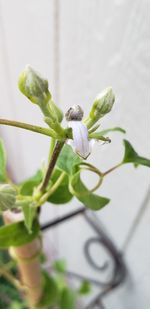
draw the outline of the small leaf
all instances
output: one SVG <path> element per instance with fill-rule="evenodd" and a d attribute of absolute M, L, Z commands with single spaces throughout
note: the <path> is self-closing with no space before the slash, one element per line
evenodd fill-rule
<path fill-rule="evenodd" d="M 73 197 L 68 188 L 69 184 L 69 178 L 67 174 L 66 174 L 61 183 L 54 193 L 48 198 L 48 201 L 54 204 L 64 204 L 69 202 L 72 198 Z M 56 182 L 60 175 L 61 175 L 62 171 L 57 168 L 55 168 L 54 173 L 52 175 L 51 180 L 53 184 Z"/>
<path fill-rule="evenodd" d="M 56 272 L 65 273 L 66 271 L 66 260 L 64 259 L 61 259 L 54 261 L 53 266 L 54 270 L 58 271 Z"/>
<path fill-rule="evenodd" d="M 43 273 L 44 279 L 43 296 L 41 300 L 37 306 L 39 309 L 44 306 L 44 307 L 49 308 L 49 306 L 51 306 L 57 304 L 59 299 L 59 292 L 56 281 L 55 280 L 53 277 L 48 275 L 48 273 L 44 272 Z"/>
<path fill-rule="evenodd" d="M 116 128 L 111 128 L 104 130 L 103 130 L 99 132 L 90 133 L 90 138 L 93 138 L 98 139 L 98 138 L 103 136 L 109 133 L 109 132 L 116 131 L 124 134 L 127 132 L 125 130 L 119 127 L 114 127 Z"/>
<path fill-rule="evenodd" d="M 101 131 L 101 133 L 100 131 L 101 135 L 105 135 L 110 132 L 114 131 L 119 132 L 125 134 L 126 132 L 123 128 L 119 127 L 113 127 L 115 128 L 111 128 Z"/>
<path fill-rule="evenodd" d="M 1 249 L 5 249 L 11 246 L 17 247 L 25 244 L 32 241 L 32 240 L 38 236 L 39 232 L 39 225 L 36 220 L 35 222 L 34 220 L 33 227 L 33 231 L 32 233 L 28 233 L 23 221 L 19 222 L 3 226 L 0 229 L 0 247 Z"/>
<path fill-rule="evenodd" d="M 76 296 L 74 292 L 70 289 L 68 288 L 64 288 L 64 290 L 62 291 L 60 303 L 60 309 L 77 309 L 76 304 Z"/>
<path fill-rule="evenodd" d="M 85 280 L 81 283 L 81 285 L 79 289 L 79 294 L 83 295 L 88 294 L 91 292 L 91 283 L 89 281 Z"/>
<path fill-rule="evenodd" d="M 31 177 L 22 183 L 21 182 L 20 189 L 20 194 L 25 195 L 32 195 L 34 188 L 35 187 L 39 185 L 42 180 L 42 171 L 40 170 L 38 170 L 35 175 Z"/>
<path fill-rule="evenodd" d="M 122 163 L 132 163 L 137 167 L 139 165 L 143 165 L 149 167 L 150 167 L 150 159 L 145 158 L 138 155 L 138 153 L 137 153 L 129 142 L 130 141 L 124 140 L 124 144 L 125 150 L 123 161 Z"/>
<path fill-rule="evenodd" d="M 81 158 L 76 154 L 73 151 L 70 145 L 65 145 L 62 150 L 60 155 L 57 161 L 57 167 L 62 170 L 66 172 L 66 173 L 70 175 L 72 172 L 75 165 L 77 165 L 82 162 Z"/>
<path fill-rule="evenodd" d="M 6 154 L 3 141 L 2 140 L 1 138 L 0 140 L 0 182 L 5 182 L 6 178 Z"/>
<path fill-rule="evenodd" d="M 32 231 L 32 225 L 36 212 L 36 208 L 33 202 L 32 203 L 26 202 L 25 202 L 22 207 L 23 213 L 24 213 L 25 225 L 29 233 L 33 232 Z"/>
<path fill-rule="evenodd" d="M 14 207 L 16 199 L 16 190 L 11 185 L 7 184 L 1 184 L 0 187 L 0 212 L 3 211 L 10 209 L 12 209 Z"/>
<path fill-rule="evenodd" d="M 80 178 L 80 171 L 79 171 L 74 174 L 74 175 L 70 177 L 70 189 L 72 193 L 73 194 L 88 208 L 92 209 L 93 210 L 98 210 L 102 208 L 109 203 L 110 200 L 107 198 L 99 196 L 90 192 L 83 183 Z"/>

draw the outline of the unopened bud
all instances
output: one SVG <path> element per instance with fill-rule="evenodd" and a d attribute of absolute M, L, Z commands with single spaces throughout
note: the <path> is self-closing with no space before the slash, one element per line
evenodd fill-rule
<path fill-rule="evenodd" d="M 18 82 L 18 85 L 21 92 L 32 102 L 38 105 L 41 109 L 43 113 L 46 117 L 49 117 L 56 120 L 56 121 L 61 122 L 63 118 L 63 114 L 61 110 L 57 107 L 55 103 L 53 102 L 51 94 L 48 88 L 48 81 L 40 76 L 40 74 L 38 73 L 28 65 L 27 65 L 24 71 L 20 74 Z"/>
<path fill-rule="evenodd" d="M 12 209 L 14 207 L 16 199 L 16 191 L 11 185 L 7 184 L 1 184 L 0 187 L 0 212 L 10 209 Z"/>
<path fill-rule="evenodd" d="M 47 80 L 42 78 L 39 73 L 38 73 L 34 70 L 28 65 L 27 65 L 25 69 L 20 75 L 19 77 L 18 84 L 20 91 L 32 102 L 36 104 L 38 104 L 41 102 L 46 102 L 46 103 L 51 99 L 51 95 L 48 89 L 48 82 Z"/>
<path fill-rule="evenodd" d="M 110 112 L 113 106 L 115 100 L 115 96 L 111 87 L 109 87 L 102 91 L 96 98 L 93 104 L 92 108 L 90 112 L 90 118 L 96 121 L 97 121 L 106 114 Z"/>

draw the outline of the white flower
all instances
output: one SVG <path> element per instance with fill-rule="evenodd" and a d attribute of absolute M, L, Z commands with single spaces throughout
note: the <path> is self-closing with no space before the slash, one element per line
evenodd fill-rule
<path fill-rule="evenodd" d="M 89 142 L 88 135 L 88 130 L 86 126 L 86 125 L 83 124 L 82 120 L 83 116 L 83 112 L 80 106 L 78 105 L 71 107 L 66 114 L 66 118 L 68 122 L 68 125 L 71 129 L 72 127 L 72 136 L 73 140 L 71 141 L 70 139 L 68 142 L 74 149 L 76 153 L 84 159 L 85 159 L 90 155 L 93 142 L 94 142 L 94 140 L 90 140 Z"/>
<path fill-rule="evenodd" d="M 72 128 L 73 141 L 69 142 L 73 147 L 76 153 L 84 159 L 85 159 L 90 155 L 91 151 L 92 145 L 94 142 L 94 140 L 90 140 L 89 142 L 88 136 L 88 132 L 87 127 L 81 122 L 83 121 L 72 120 L 71 122 L 70 120 L 68 126 Z"/>

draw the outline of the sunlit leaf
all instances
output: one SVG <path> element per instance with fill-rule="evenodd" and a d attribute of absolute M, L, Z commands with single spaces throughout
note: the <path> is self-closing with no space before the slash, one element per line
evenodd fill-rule
<path fill-rule="evenodd" d="M 137 167 L 139 165 L 143 165 L 149 167 L 150 167 L 150 159 L 148 159 L 144 157 L 138 155 L 138 153 L 137 153 L 129 142 L 130 141 L 124 140 L 124 144 L 125 150 L 123 161 L 124 165 L 126 163 L 132 163 Z"/>
<path fill-rule="evenodd" d="M 72 173 L 74 166 L 82 162 L 81 158 L 76 154 L 73 151 L 70 145 L 65 145 L 62 150 L 57 162 L 57 167 L 62 170 L 66 172 L 68 174 L 72 174 Z"/>
<path fill-rule="evenodd" d="M 39 233 L 39 224 L 35 220 L 33 224 L 33 229 L 32 233 L 28 233 L 23 221 L 20 222 L 18 222 L 11 224 L 3 226 L 0 229 L 0 248 L 3 249 L 7 248 L 11 246 L 17 247 L 25 244 L 31 241 L 35 238 L 36 238 Z"/>
<path fill-rule="evenodd" d="M 72 195 L 69 190 L 68 188 L 69 184 L 69 179 L 68 174 L 66 174 L 63 179 L 61 183 L 54 193 L 48 198 L 48 201 L 55 204 L 63 204 L 67 203 L 72 199 Z M 51 182 L 54 184 L 60 176 L 62 172 L 62 171 L 57 168 L 55 168 L 53 175 L 52 173 Z"/>
<path fill-rule="evenodd" d="M 35 175 L 31 177 L 25 181 L 20 185 L 20 194 L 25 195 L 32 195 L 34 188 L 39 185 L 42 180 L 42 171 L 40 170 L 38 170 Z"/>

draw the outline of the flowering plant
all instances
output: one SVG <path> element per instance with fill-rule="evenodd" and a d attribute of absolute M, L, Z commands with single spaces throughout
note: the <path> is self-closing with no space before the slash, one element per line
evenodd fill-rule
<path fill-rule="evenodd" d="M 6 125 L 13 126 L 32 131 L 41 134 L 46 135 L 51 138 L 50 148 L 47 165 L 39 169 L 34 176 L 19 184 L 13 183 L 8 174 L 6 168 L 6 155 L 2 139 L 0 142 L 0 211 L 4 219 L 5 225 L 0 228 L 0 249 L 9 249 L 11 256 L 16 262 L 19 268 L 22 280 L 20 282 L 9 273 L 6 265 L 1 267 L 0 273 L 13 283 L 16 287 L 25 292 L 30 308 L 52 308 L 52 306 L 63 309 L 71 309 L 75 308 L 75 301 L 71 291 L 67 286 L 64 280 L 62 285 L 58 284 L 57 276 L 51 276 L 41 270 L 40 266 L 39 257 L 41 253 L 40 227 L 38 221 L 38 209 L 47 202 L 53 204 L 61 204 L 68 203 L 74 196 L 88 208 L 95 211 L 98 211 L 109 203 L 110 199 L 94 193 L 102 184 L 105 177 L 111 172 L 125 164 L 131 163 L 135 166 L 144 165 L 150 168 L 150 160 L 143 157 L 138 154 L 127 140 L 123 140 L 124 148 L 124 156 L 117 165 L 104 172 L 86 161 L 91 152 L 95 142 L 103 141 L 105 143 L 111 143 L 110 138 L 105 136 L 111 131 L 118 131 L 124 134 L 125 132 L 122 128 L 117 127 L 99 131 L 100 123 L 101 119 L 112 110 L 115 99 L 114 93 L 110 87 L 106 89 L 95 98 L 88 116 L 84 119 L 84 114 L 82 109 L 79 105 L 73 106 L 66 112 L 65 116 L 67 123 L 67 127 L 64 127 L 62 123 L 64 116 L 63 112 L 54 102 L 48 86 L 48 81 L 44 79 L 28 65 L 20 75 L 18 84 L 21 92 L 33 103 L 39 107 L 44 117 L 44 121 L 48 127 L 41 127 L 25 123 L 10 120 L 0 119 L 0 125 Z M 94 188 L 88 189 L 81 179 L 81 173 L 84 169 L 97 174 L 99 178 L 98 182 Z M 62 274 L 64 270 L 62 263 L 55 263 L 55 270 Z M 84 285 L 79 291 L 87 290 Z"/>

